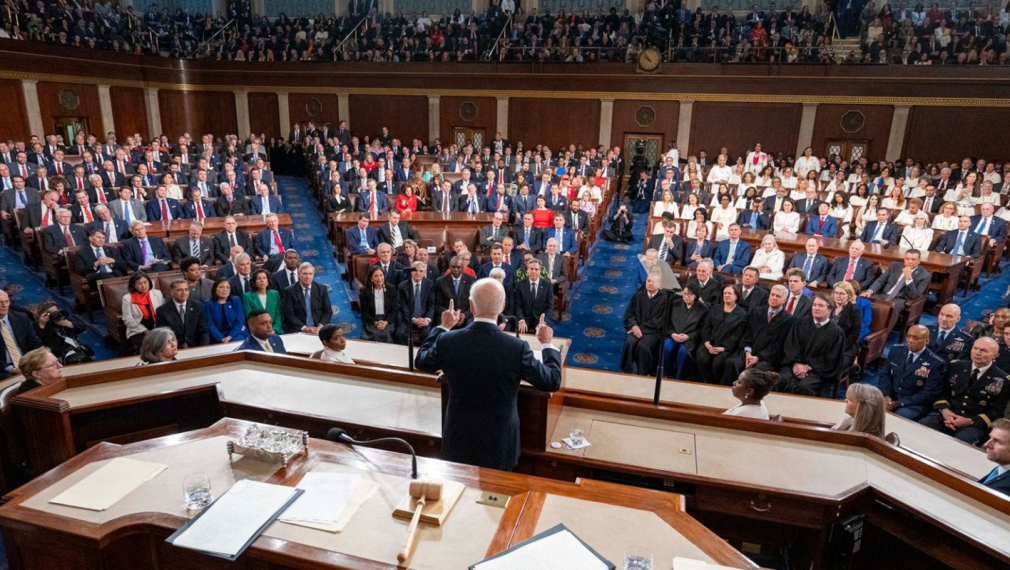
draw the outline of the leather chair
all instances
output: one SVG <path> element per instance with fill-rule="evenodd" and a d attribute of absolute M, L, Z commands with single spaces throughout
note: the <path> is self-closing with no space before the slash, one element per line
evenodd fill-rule
<path fill-rule="evenodd" d="M 0 492 L 6 493 L 14 489 L 27 480 L 27 473 L 26 468 L 27 452 L 23 430 L 10 402 L 18 393 L 23 381 L 17 381 L 0 391 L 0 468 L 2 468 L 0 484 Z"/>
<path fill-rule="evenodd" d="M 863 369 L 881 357 L 890 331 L 888 325 L 894 310 L 894 304 L 888 301 L 879 299 L 871 299 L 871 308 L 872 314 L 870 332 L 863 340 L 858 357 L 858 361 Z"/>

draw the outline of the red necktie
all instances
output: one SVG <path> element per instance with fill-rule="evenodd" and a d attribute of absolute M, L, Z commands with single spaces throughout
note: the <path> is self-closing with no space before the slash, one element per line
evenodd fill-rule
<path fill-rule="evenodd" d="M 122 162 L 119 162 L 119 170 L 120 174 L 124 176 L 126 175 L 124 166 Z"/>
<path fill-rule="evenodd" d="M 106 198 L 104 190 L 98 189 L 96 192 L 98 198 L 98 202 L 101 204 L 105 204 L 106 202 Z"/>
<path fill-rule="evenodd" d="M 276 246 L 279 254 L 284 255 L 285 251 L 281 243 L 278 232 L 274 229 L 273 234 Z"/>
<path fill-rule="evenodd" d="M 169 221 L 169 212 L 166 199 L 162 199 L 161 201 L 162 221 Z"/>
<path fill-rule="evenodd" d="M 77 179 L 78 183 L 77 187 L 78 189 L 82 189 L 84 188 L 83 183 L 83 179 L 81 178 L 79 178 Z"/>
<path fill-rule="evenodd" d="M 64 227 L 63 233 L 68 247 L 73 247 L 75 244 L 72 236 L 69 231 L 69 227 Z"/>
<path fill-rule="evenodd" d="M 44 206 L 42 222 L 42 227 L 48 227 L 50 224 L 50 214 L 51 210 Z"/>
<path fill-rule="evenodd" d="M 769 324 L 770 322 L 773 318 L 774 314 L 774 311 L 770 310 L 769 309 L 768 316 L 768 320 Z"/>
<path fill-rule="evenodd" d="M 202 220 L 204 219 L 205 215 L 204 216 L 204 211 L 202 207 L 202 200 L 196 202 L 197 219 Z"/>
<path fill-rule="evenodd" d="M 499 198 L 497 208 L 499 211 L 502 207 L 503 196 L 500 195 Z"/>
<path fill-rule="evenodd" d="M 57 162 L 56 165 L 57 174 L 61 176 L 63 175 L 62 168 L 62 166 L 60 162 Z"/>
<path fill-rule="evenodd" d="M 845 275 L 845 280 L 849 280 L 852 279 L 856 263 L 856 259 L 850 259 L 850 263 L 848 267 L 847 271 Z"/>
<path fill-rule="evenodd" d="M 791 314 L 793 314 L 793 310 L 795 305 L 796 297 L 792 296 L 787 307 L 787 312 Z"/>
<path fill-rule="evenodd" d="M 373 191 L 370 198 L 370 208 L 372 216 L 376 218 L 377 214 L 376 193 Z"/>
<path fill-rule="evenodd" d="M 94 220 L 93 219 L 90 207 L 85 206 L 82 208 L 83 210 L 88 223 L 92 222 Z"/>
<path fill-rule="evenodd" d="M 21 170 L 21 173 L 23 178 L 27 179 L 28 176 L 26 167 L 23 165 L 20 166 Z"/>
<path fill-rule="evenodd" d="M 823 226 L 824 221 L 825 221 L 824 217 L 821 217 L 820 220 L 817 233 L 820 234 Z"/>

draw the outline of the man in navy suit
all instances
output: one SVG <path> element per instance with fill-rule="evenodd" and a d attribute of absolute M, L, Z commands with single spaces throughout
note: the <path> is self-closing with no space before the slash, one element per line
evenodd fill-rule
<path fill-rule="evenodd" d="M 481 266 L 478 274 L 478 278 L 484 278 L 489 277 L 492 270 L 496 268 L 501 268 L 505 273 L 505 278 L 503 283 L 505 290 L 511 292 L 513 287 L 514 271 L 511 265 L 504 262 L 504 252 L 502 244 L 497 244 L 492 245 L 490 250 L 491 260 Z"/>
<path fill-rule="evenodd" d="M 298 282 L 298 268 L 302 262 L 299 253 L 293 249 L 288 249 L 283 256 L 283 266 L 273 273 L 270 279 L 272 288 L 280 292 L 293 285 Z"/>
<path fill-rule="evenodd" d="M 106 247 L 106 240 L 105 229 L 97 228 L 90 231 L 88 244 L 82 244 L 75 255 L 74 271 L 79 275 L 84 276 L 93 290 L 98 280 L 113 277 L 121 277 L 127 275 L 127 268 L 117 248 L 111 247 Z"/>
<path fill-rule="evenodd" d="M 265 184 L 258 185 L 258 194 L 251 199 L 251 214 L 257 215 L 279 214 L 282 210 L 281 202 L 277 196 L 270 195 L 270 187 Z"/>
<path fill-rule="evenodd" d="M 466 187 L 466 193 L 461 195 L 458 200 L 457 211 L 473 214 L 481 213 L 487 211 L 483 197 L 477 193 L 475 185 L 471 184 Z"/>
<path fill-rule="evenodd" d="M 191 198 L 186 204 L 183 209 L 183 217 L 189 219 L 195 219 L 200 220 L 211 217 L 217 217 L 214 205 L 211 201 L 204 199 L 200 188 L 193 188 L 191 194 Z"/>
<path fill-rule="evenodd" d="M 347 229 L 345 232 L 345 241 L 352 255 L 375 255 L 378 245 L 378 241 L 377 234 L 374 228 L 369 228 L 369 215 L 366 213 L 360 213 L 357 225 Z"/>
<path fill-rule="evenodd" d="M 476 320 L 469 326 L 452 331 L 463 314 L 451 304 L 441 315 L 441 326 L 434 329 L 419 349 L 415 362 L 420 371 L 432 373 L 441 370 L 449 391 L 442 431 L 442 457 L 449 461 L 509 471 L 517 464 L 520 452 L 519 419 L 517 408 L 517 395 L 520 381 L 524 380 L 537 389 L 549 392 L 559 390 L 561 381 L 561 353 L 551 343 L 554 331 L 541 320 L 536 328 L 537 339 L 543 347 L 542 362 L 537 362 L 527 342 L 498 330 L 497 319 L 505 306 L 505 289 L 495 279 L 482 279 L 473 286 L 469 303 Z"/>
<path fill-rule="evenodd" d="M 947 361 L 928 348 L 929 332 L 925 326 L 914 325 L 906 332 L 906 345 L 892 347 L 888 355 L 888 361 L 881 373 L 878 386 L 885 397 L 885 403 L 887 410 L 915 422 L 932 410 L 933 404 L 943 391 L 945 380 Z"/>
<path fill-rule="evenodd" d="M 458 196 L 453 192 L 451 182 L 445 180 L 440 188 L 436 188 L 432 193 L 431 207 L 434 211 L 446 213 L 456 211 Z"/>
<path fill-rule="evenodd" d="M 979 480 L 983 485 L 993 490 L 1010 496 L 1010 419 L 1003 418 L 993 422 L 989 438 L 984 445 L 987 459 L 997 464 L 991 472 Z"/>
<path fill-rule="evenodd" d="M 890 210 L 881 207 L 877 209 L 876 220 L 867 223 L 859 239 L 865 243 L 872 243 L 889 244 L 889 246 L 893 246 L 897 245 L 898 239 L 898 230 L 896 225 L 889 223 Z"/>
<path fill-rule="evenodd" d="M 981 206 L 981 215 L 971 216 L 971 227 L 973 231 L 981 236 L 989 236 L 991 247 L 1004 240 L 1006 235 L 1006 222 L 1002 218 L 994 217 L 994 206 L 990 203 L 983 203 Z"/>
<path fill-rule="evenodd" d="M 524 333 L 535 328 L 538 322 L 542 324 L 544 315 L 552 315 L 554 311 L 554 292 L 550 279 L 541 279 L 542 265 L 540 261 L 534 258 L 529 260 L 526 264 L 527 277 L 518 281 L 515 286 L 513 306 L 518 323 L 518 329 L 520 333 Z"/>
<path fill-rule="evenodd" d="M 535 197 L 530 193 L 530 189 L 528 185 L 524 184 L 520 188 L 518 192 L 512 201 L 512 214 L 515 225 L 521 225 L 525 214 L 532 211 L 535 207 Z"/>
<path fill-rule="evenodd" d="M 417 330 L 421 339 L 426 339 L 431 329 L 431 323 L 434 318 L 435 299 L 434 282 L 426 278 L 428 265 L 420 261 L 415 261 L 409 270 L 403 272 L 411 277 L 398 284 L 399 305 L 398 303 L 399 317 L 394 337 L 399 344 L 407 344 L 407 335 L 413 330 Z"/>
<path fill-rule="evenodd" d="M 89 236 L 94 229 L 101 229 L 105 231 L 107 243 L 112 244 L 121 242 L 130 237 L 128 224 L 122 220 L 113 217 L 109 207 L 104 205 L 99 205 L 94 210 L 96 218 L 92 223 L 85 225 L 85 229 Z"/>
<path fill-rule="evenodd" d="M 290 229 L 279 227 L 279 220 L 277 214 L 269 214 L 266 220 L 266 228 L 257 233 L 254 243 L 255 255 L 259 257 L 259 261 L 266 262 L 269 258 L 279 261 L 287 250 L 295 248 L 293 233 Z"/>
<path fill-rule="evenodd" d="M 274 333 L 272 318 L 265 310 L 253 310 L 246 317 L 246 325 L 250 334 L 235 351 L 248 350 L 286 354 L 286 350 L 282 338 Z"/>
<path fill-rule="evenodd" d="M 579 245 L 574 230 L 566 226 L 564 214 L 559 212 L 554 214 L 554 225 L 544 230 L 543 243 L 552 238 L 558 241 L 558 252 L 566 257 L 570 257 L 578 252 Z"/>
<path fill-rule="evenodd" d="M 974 337 L 963 329 L 958 329 L 957 325 L 961 317 L 961 307 L 954 303 L 948 303 L 941 308 L 937 318 L 937 323 L 930 325 L 928 329 L 930 334 L 929 347 L 931 351 L 944 357 L 947 362 L 969 358 L 971 347 L 974 341 Z"/>
<path fill-rule="evenodd" d="M 172 281 L 170 285 L 171 298 L 166 300 L 156 311 L 156 320 L 160 326 L 168 326 L 175 334 L 179 348 L 187 348 L 210 345 L 209 327 L 203 309 L 203 304 L 189 299 L 190 289 L 185 279 L 180 278 Z"/>
<path fill-rule="evenodd" d="M 517 249 L 526 250 L 530 251 L 536 254 L 543 250 L 543 233 L 541 229 L 533 226 L 533 213 L 527 213 L 523 216 L 522 223 L 515 231 L 513 237 Z"/>
<path fill-rule="evenodd" d="M 360 194 L 356 205 L 356 209 L 361 212 L 367 212 L 375 215 L 379 215 L 388 211 L 388 203 L 386 194 L 384 192 L 377 190 L 377 184 L 375 180 L 369 178 L 368 183 L 368 189 Z"/>
<path fill-rule="evenodd" d="M 149 201 L 146 206 L 147 217 L 149 221 L 166 221 L 183 218 L 183 213 L 178 201 L 172 198 L 167 197 L 167 188 L 163 185 L 159 185 L 155 191 L 155 198 Z"/>
<path fill-rule="evenodd" d="M 971 230 L 972 221 L 970 217 L 966 216 L 959 216 L 958 229 L 946 232 L 936 246 L 936 251 L 947 254 L 965 256 L 976 258 L 981 255 L 981 240 L 978 234 Z"/>
<path fill-rule="evenodd" d="M 836 236 L 838 225 L 837 219 L 829 215 L 829 205 L 825 202 L 821 202 L 818 206 L 818 215 L 811 217 L 807 222 L 805 231 L 806 235 L 820 236 L 832 238 Z"/>
<path fill-rule="evenodd" d="M 719 242 L 713 261 L 717 271 L 739 274 L 747 267 L 751 257 L 751 247 L 747 242 L 740 239 L 741 229 L 739 225 L 734 223 L 728 227 L 729 239 Z"/>
<path fill-rule="evenodd" d="M 135 219 L 130 225 L 130 231 L 133 237 L 123 241 L 123 256 L 128 268 L 132 271 L 139 271 L 137 270 L 160 272 L 171 270 L 171 256 L 162 238 L 154 236 L 147 236 L 145 223 Z"/>
<path fill-rule="evenodd" d="M 332 316 L 332 309 L 327 290 L 325 286 L 314 282 L 315 269 L 311 263 L 305 262 L 299 266 L 298 273 L 299 282 L 281 292 L 283 329 L 286 333 L 303 332 L 316 335 L 322 326 L 330 323 Z"/>
<path fill-rule="evenodd" d="M 804 272 L 805 286 L 814 290 L 827 281 L 829 266 L 829 260 L 824 256 L 819 254 L 819 244 L 817 238 L 809 238 L 805 245 L 806 253 L 794 255 L 787 269 L 790 268 L 799 268 Z"/>
<path fill-rule="evenodd" d="M 866 289 L 872 284 L 875 277 L 875 268 L 874 263 L 861 257 L 865 249 L 865 245 L 858 240 L 852 243 L 849 248 L 849 256 L 836 259 L 828 275 L 828 284 L 831 288 L 839 281 L 843 280 L 854 279 L 859 282 L 862 289 Z"/>
<path fill-rule="evenodd" d="M 763 200 L 756 199 L 751 202 L 751 210 L 747 210 L 741 211 L 737 218 L 737 222 L 741 227 L 746 229 L 763 230 L 768 229 L 770 225 L 769 215 L 762 211 Z"/>
<path fill-rule="evenodd" d="M 25 314 L 15 311 L 10 311 L 11 303 L 9 294 L 0 289 L 0 325 L 13 339 L 16 346 L 8 346 L 3 337 L 4 335 L 0 335 L 0 378 L 5 378 L 21 372 L 18 367 L 21 356 L 32 350 L 42 347 L 41 341 L 34 331 L 34 327 L 31 321 Z"/>

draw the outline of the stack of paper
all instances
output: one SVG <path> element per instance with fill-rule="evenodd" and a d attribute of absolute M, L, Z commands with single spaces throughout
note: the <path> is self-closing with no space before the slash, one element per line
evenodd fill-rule
<path fill-rule="evenodd" d="M 168 542 L 176 546 L 200 551 L 234 560 L 242 553 L 269 524 L 304 491 L 298 489 L 246 480 L 241 480 L 187 525 L 168 538 Z"/>
<path fill-rule="evenodd" d="M 374 484 L 368 481 L 363 481 L 359 474 L 311 472 L 305 475 L 296 488 L 306 491 L 298 500 L 282 513 L 278 520 L 284 522 L 331 532 L 339 532 L 357 509 L 375 490 Z"/>
<path fill-rule="evenodd" d="M 145 482 L 152 479 L 166 469 L 167 465 L 122 458 L 115 458 L 67 490 L 49 501 L 52 503 L 98 511 L 106 510 Z"/>
<path fill-rule="evenodd" d="M 470 570 L 613 570 L 615 565 L 603 558 L 577 537 L 563 525 L 557 525 L 551 529 L 531 538 L 508 550 L 470 567 Z"/>

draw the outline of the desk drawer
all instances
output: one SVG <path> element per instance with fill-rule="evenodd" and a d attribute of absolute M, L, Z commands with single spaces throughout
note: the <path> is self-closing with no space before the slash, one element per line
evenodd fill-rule
<path fill-rule="evenodd" d="M 773 521 L 796 526 L 819 528 L 825 525 L 825 512 L 827 505 L 784 496 L 758 492 L 707 486 L 699 486 L 696 492 L 695 503 L 697 510 L 710 511 L 750 518 Z"/>

